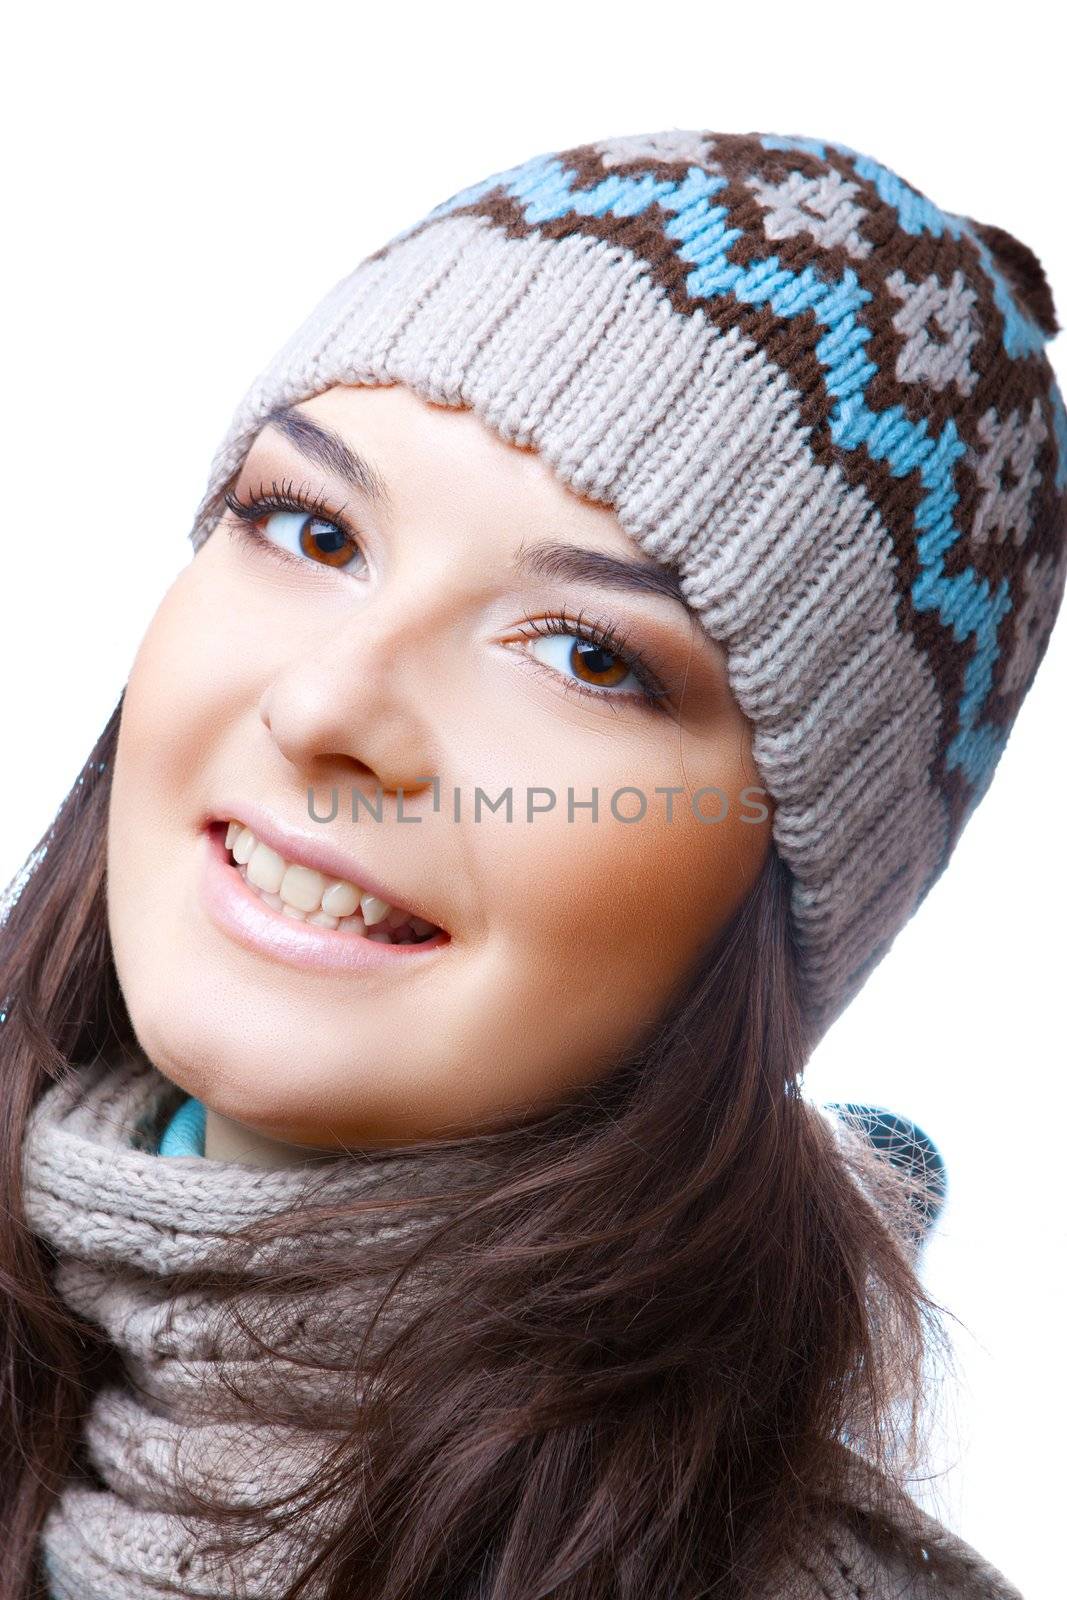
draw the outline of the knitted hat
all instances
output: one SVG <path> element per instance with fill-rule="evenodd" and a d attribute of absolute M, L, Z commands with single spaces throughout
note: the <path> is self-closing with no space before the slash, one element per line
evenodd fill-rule
<path fill-rule="evenodd" d="M 885 166 L 845 145 L 811 138 L 676 129 L 613 138 L 541 155 L 459 191 L 361 262 L 337 284 L 251 386 L 218 450 L 191 535 L 198 549 L 224 510 L 223 498 L 269 413 L 337 385 L 405 384 L 430 401 L 471 409 L 506 441 L 534 448 L 574 492 L 607 505 L 645 553 L 677 571 L 688 604 L 725 651 L 733 694 L 753 725 L 753 759 L 774 802 L 773 842 L 793 873 L 792 915 L 801 955 L 804 1002 L 814 1041 L 850 1000 L 930 889 L 987 786 L 1041 659 L 1063 594 L 1067 561 L 1067 413 L 1043 346 L 1058 329 L 1050 288 L 1035 254 L 1003 229 L 943 210 Z"/>

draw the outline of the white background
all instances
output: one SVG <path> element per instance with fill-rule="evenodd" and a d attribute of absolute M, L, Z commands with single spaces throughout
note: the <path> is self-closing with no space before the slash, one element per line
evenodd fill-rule
<path fill-rule="evenodd" d="M 0 880 L 10 879 L 44 830 L 113 706 L 153 607 L 190 554 L 185 538 L 215 447 L 247 383 L 320 296 L 361 257 L 461 187 L 539 153 L 614 134 L 680 126 L 827 136 L 877 157 L 945 208 L 1009 228 L 1041 257 L 1067 322 L 1067 227 L 1064 223 L 1061 60 L 1037 7 L 1017 2 L 983 24 L 972 6 L 679 6 L 391 7 L 184 4 L 23 7 L 4 45 L 3 129 L 7 239 L 2 261 L 4 480 L 0 664 L 5 684 Z M 950 1203 L 925 1259 L 925 1282 L 954 1315 L 958 1379 L 941 1393 L 936 1483 L 918 1494 L 1034 1600 L 1062 1593 L 1063 1268 L 1064 982 L 1064 799 L 1067 623 L 1062 623 L 995 777 L 944 878 L 812 1062 L 805 1083 L 814 1098 L 868 1099 L 914 1117 L 938 1141 L 950 1169 Z M 1066 388 L 1067 333 L 1049 351 Z"/>

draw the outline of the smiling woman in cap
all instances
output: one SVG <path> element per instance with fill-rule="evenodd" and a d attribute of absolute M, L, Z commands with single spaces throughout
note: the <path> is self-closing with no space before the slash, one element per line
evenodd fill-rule
<path fill-rule="evenodd" d="M 0 943 L 8 1216 L 4 1282 L 6 1595 L 28 1597 L 37 1570 L 54 1600 L 160 1595 L 395 1600 L 868 1599 L 900 1593 L 1018 1600 L 1011 1583 L 910 1498 L 925 1361 L 942 1337 L 916 1255 L 944 1184 L 933 1146 L 915 1131 L 906 1160 L 859 1106 L 818 1108 L 800 1093 L 805 1062 L 937 880 L 984 792 L 1045 651 L 1064 589 L 1067 420 L 1044 348 L 1058 327 L 1048 284 L 1033 252 L 998 227 L 948 212 L 868 155 L 812 137 L 670 129 L 544 154 L 460 190 L 343 277 L 252 384 L 218 449 L 192 531 L 193 556 L 151 619 L 120 702 L 65 805 L 9 894 Z"/>

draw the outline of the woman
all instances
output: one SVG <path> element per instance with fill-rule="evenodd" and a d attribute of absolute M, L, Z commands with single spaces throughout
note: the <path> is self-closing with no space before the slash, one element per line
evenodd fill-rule
<path fill-rule="evenodd" d="M 151 620 L 120 703 L 50 833 L 12 889 L 2 948 L 7 1186 L 3 1600 L 171 1595 L 521 1600 L 543 1597 L 1018 1595 L 1008 1581 L 910 1500 L 928 1355 L 944 1353 L 938 1311 L 916 1277 L 914 1206 L 931 1195 L 799 1092 L 805 1060 L 930 889 L 985 788 L 1045 650 L 1064 587 L 1067 423 L 1043 346 L 1057 323 L 1038 260 L 1002 230 L 945 212 L 873 159 L 829 141 L 674 129 L 544 155 L 457 193 L 342 279 L 251 387 L 219 449 L 192 533 L 195 554 Z"/>

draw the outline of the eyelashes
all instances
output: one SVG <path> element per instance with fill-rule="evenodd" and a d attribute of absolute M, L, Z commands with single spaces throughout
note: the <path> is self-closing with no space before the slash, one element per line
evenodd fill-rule
<path fill-rule="evenodd" d="M 361 550 L 360 543 L 341 512 L 330 505 L 322 495 L 312 495 L 289 479 L 280 485 L 273 479 L 268 490 L 262 483 L 255 493 L 242 497 L 232 490 L 223 498 L 235 521 L 234 530 L 256 550 L 291 568 L 311 565 L 343 570 Z M 521 620 L 527 630 L 521 637 L 569 636 L 604 652 L 623 665 L 640 687 L 636 692 L 622 692 L 581 682 L 535 658 L 540 669 L 549 671 L 567 691 L 604 701 L 629 703 L 662 715 L 670 710 L 669 693 L 649 659 L 608 620 L 586 621 L 581 610 L 575 619 L 562 610 L 540 617 L 524 614 Z M 299 536 L 301 555 L 270 538 L 260 525 L 279 512 L 301 518 L 301 525 L 312 520 L 335 530 L 334 549 L 309 551 L 302 531 Z"/>
<path fill-rule="evenodd" d="M 667 698 L 667 692 L 641 651 L 627 642 L 610 622 L 583 622 L 581 611 L 575 620 L 561 610 L 541 618 L 524 615 L 523 620 L 535 636 L 561 635 L 578 638 L 604 651 L 624 664 L 641 686 L 641 699 L 653 709 L 660 710 Z M 618 699 L 634 699 L 633 695 L 617 695 L 563 678 L 566 685 L 603 698 Z"/>
<path fill-rule="evenodd" d="M 224 495 L 225 504 L 238 519 L 249 523 L 261 520 L 263 516 L 271 511 L 302 511 L 325 520 L 329 520 L 342 527 L 341 513 L 328 505 L 324 497 L 311 495 L 302 487 L 297 491 L 292 480 L 286 480 L 281 486 L 273 479 L 269 491 L 262 485 L 255 493 L 243 499 L 233 490 Z"/>
<path fill-rule="evenodd" d="M 287 564 L 310 564 L 341 569 L 349 566 L 354 555 L 361 552 L 361 547 L 341 515 L 330 507 L 321 497 L 312 497 L 294 489 L 291 482 L 280 487 L 273 481 L 269 492 L 261 487 L 254 496 L 244 500 L 232 491 L 225 495 L 225 504 L 235 518 L 238 531 Z M 288 550 L 262 532 L 259 525 L 278 513 L 295 527 L 300 553 Z M 310 532 L 311 524 L 317 524 L 319 532 Z M 326 545 L 320 542 L 325 529 Z"/>

